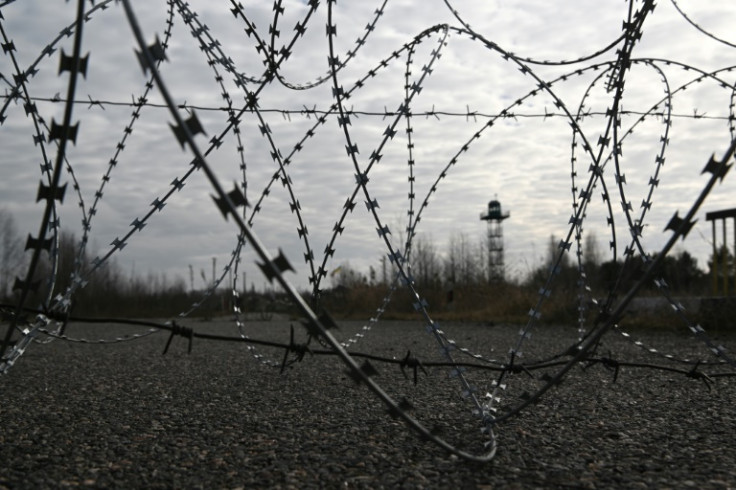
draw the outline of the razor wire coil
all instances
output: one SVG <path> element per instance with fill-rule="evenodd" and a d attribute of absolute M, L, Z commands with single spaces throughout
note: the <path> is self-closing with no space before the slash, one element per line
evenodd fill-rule
<path fill-rule="evenodd" d="M 64 27 L 25 68 L 20 64 L 11 38 L 14 1 L 0 2 L 0 33 L 4 55 L 10 60 L 13 74 L 0 73 L 5 92 L 0 110 L 0 124 L 6 123 L 14 105 L 21 104 L 33 123 L 32 139 L 42 159 L 38 199 L 46 202 L 38 236 L 29 238 L 27 249 L 32 254 L 26 276 L 17 280 L 18 303 L 3 308 L 8 320 L 2 345 L 0 371 L 7 372 L 33 341 L 41 338 L 98 344 L 142 339 L 162 330 L 171 332 L 165 352 L 176 335 L 188 338 L 207 337 L 173 320 L 164 324 L 141 324 L 142 333 L 97 340 L 67 336 L 66 323 L 75 296 L 96 272 L 142 234 L 142 230 L 179 195 L 194 173 L 205 174 L 212 188 L 215 205 L 236 228 L 236 244 L 225 266 L 200 299 L 178 315 L 179 320 L 193 314 L 234 272 L 231 288 L 235 306 L 240 295 L 236 282 L 246 246 L 258 256 L 257 265 L 269 282 L 277 281 L 302 314 L 307 343 L 296 343 L 293 327 L 288 343 L 266 342 L 251 337 L 239 306 L 232 311 L 238 337 L 257 361 L 282 369 L 302 360 L 309 351 L 340 356 L 356 381 L 365 385 L 387 405 L 390 415 L 402 418 L 421 435 L 457 455 L 480 462 L 492 459 L 496 450 L 495 428 L 533 403 L 561 381 L 574 366 L 599 364 L 617 371 L 625 362 L 596 354 L 601 338 L 613 328 L 646 352 L 691 368 L 661 367 L 710 383 L 704 368 L 735 365 L 732 356 L 697 324 L 671 295 L 664 280 L 653 275 L 657 265 L 692 227 L 696 213 L 718 181 L 723 181 L 732 164 L 734 149 L 734 84 L 726 79 L 736 65 L 708 71 L 675 60 L 635 57 L 636 49 L 655 6 L 652 0 L 629 1 L 621 34 L 608 44 L 569 60 L 545 60 L 513 53 L 472 28 L 459 8 L 444 0 L 456 23 L 428 26 L 381 59 L 350 85 L 346 80 L 359 55 L 369 48 L 390 3 L 380 2 L 351 48 L 338 47 L 337 4 L 308 1 L 290 36 L 281 36 L 288 7 L 280 0 L 275 1 L 266 36 L 239 2 L 232 0 L 229 12 L 241 25 L 263 68 L 242 70 L 217 36 L 187 2 L 168 0 L 163 37 L 145 31 L 128 0 L 87 4 L 79 0 L 74 22 Z M 571 131 L 570 153 L 572 212 L 550 273 L 505 359 L 492 358 L 453 338 L 431 315 L 429 304 L 411 276 L 413 243 L 430 202 L 477 143 L 502 123 L 520 118 L 567 121 Z M 106 252 L 83 266 L 94 220 L 128 143 L 146 112 L 169 110 L 175 141 L 192 155 L 187 168 L 132 221 L 127 232 L 116 237 Z M 323 281 L 361 198 L 396 275 L 372 318 L 354 336 L 339 340 L 331 331 L 336 325 L 321 305 Z M 641 240 L 660 180 L 674 119 L 727 121 L 731 144 L 721 159 L 711 158 L 702 171 L 709 179 L 682 218 L 677 211 L 665 229 L 673 233 L 656 255 Z M 419 369 L 433 365 L 446 367 L 480 422 L 485 439 L 481 450 L 473 454 L 444 441 L 410 415 L 411 404 L 396 401 L 374 381 L 375 369 L 366 361 L 360 366 L 355 357 L 412 368 L 415 385 Z M 478 44 L 492 58 L 513 67 L 533 89 L 521 94 L 499 112 L 424 109 L 416 106 L 450 44 L 457 40 Z M 334 122 L 355 177 L 321 254 L 310 234 L 292 169 L 316 134 L 327 133 Z M 123 8 L 135 40 L 137 60 L 146 82 L 132 101 L 79 95 L 78 82 L 97 61 L 82 53 L 84 27 L 109 8 Z M 717 360 L 680 359 L 634 339 L 619 321 L 632 299 L 650 280 L 683 323 Z M 421 361 L 409 353 L 401 360 L 350 351 L 372 330 L 399 289 L 408 291 L 412 305 L 438 350 L 441 362 Z M 559 267 L 573 250 L 580 275 L 578 337 L 566 351 L 548 358 L 524 361 L 524 353 L 558 281 Z M 79 123 L 72 122 L 74 112 L 86 105 L 89 112 L 124 107 L 132 109 L 89 204 L 67 143 L 77 144 Z M 613 260 L 623 256 L 624 270 L 637 254 L 644 262 L 643 276 L 627 286 L 621 273 L 603 299 L 590 298 L 583 261 L 583 226 L 596 189 L 600 187 Z M 177 21 L 181 22 L 196 43 L 218 90 L 221 106 L 177 102 L 167 87 L 166 67 Z M 415 119 L 482 120 L 436 174 L 423 197 L 416 186 Z M 274 258 L 259 238 L 259 215 L 280 183 L 304 254 L 312 302 L 304 300 L 284 273 L 294 270 L 281 249 Z M 371 182 L 385 153 L 401 129 L 406 133 L 408 188 L 406 239 L 397 246 Z M 630 198 L 621 156 L 628 140 L 645 120 L 657 119 L 662 125 L 644 198 L 637 211 Z M 57 292 L 61 203 L 67 186 L 59 181 L 63 171 L 70 177 L 82 215 L 82 234 L 68 288 Z M 318 13 L 325 17 L 327 71 L 311 80 L 295 81 L 285 72 L 301 39 L 316 29 Z M 727 115 L 675 113 L 672 100 L 704 81 L 730 93 Z M 394 108 L 354 108 L 350 101 L 369 90 L 376 77 L 400 65 L 403 81 L 401 102 Z M 624 109 L 626 77 L 639 68 L 656 73 L 664 94 L 647 109 Z M 275 85 L 303 93 L 328 85 L 332 98 L 323 106 L 292 108 L 261 107 L 260 97 Z M 254 125 L 273 165 L 271 176 L 258 193 L 249 174 L 255 165 L 248 154 L 247 124 Z M 60 74 L 69 72 L 65 96 L 33 93 L 33 79 L 47 59 L 60 54 Z M 219 152 L 228 137 L 235 141 L 238 178 L 232 190 L 226 193 L 208 160 Z M 314 122 L 287 153 L 267 118 L 268 114 Z M 358 147 L 363 142 L 351 124 L 362 116 L 385 124 L 367 158 Z M 30 309 L 26 299 L 39 287 L 34 278 L 44 250 L 52 262 L 41 311 Z M 545 371 L 516 401 L 506 394 L 514 374 Z M 557 89 L 596 72 L 577 105 L 566 99 Z M 670 1 L 682 18 L 712 40 L 731 48 L 734 46 L 693 21 L 675 0 Z M 47 122 L 38 104 L 64 106 L 64 120 Z M 221 129 L 211 137 L 196 114 L 220 115 Z M 553 102 L 554 112 L 524 111 L 521 106 L 540 97 Z M 483 390 L 468 372 L 469 368 L 494 372 Z M 674 85 L 663 69 L 663 65 L 695 76 Z M 601 87 L 612 104 L 604 110 L 591 109 Z M 569 70 L 550 79 L 536 71 L 547 66 Z M 586 129 L 587 120 L 604 120 L 601 134 Z M 260 351 L 258 344 L 283 350 L 283 358 Z M 74 38 L 74 51 L 68 56 L 61 46 L 66 38 Z M 628 242 L 616 235 L 619 221 L 631 236 Z M 587 323 L 588 304 L 599 314 L 592 326 Z M 324 350 L 309 349 L 310 339 L 316 339 Z M 36 315 L 33 320 L 24 319 L 29 310 Z M 417 51 L 431 45 L 428 55 Z"/>

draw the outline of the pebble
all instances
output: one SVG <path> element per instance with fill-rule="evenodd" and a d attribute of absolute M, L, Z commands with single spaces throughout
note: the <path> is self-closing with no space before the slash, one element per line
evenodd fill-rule
<path fill-rule="evenodd" d="M 0 379 L 0 392 L 13 402 L 0 405 L 3 422 L 0 426 L 0 488 L 112 487 L 123 488 L 453 488 L 736 488 L 736 475 L 718 448 L 732 448 L 736 417 L 736 378 L 716 378 L 717 391 L 675 374 L 661 371 L 625 368 L 615 384 L 601 366 L 573 369 L 567 379 L 534 405 L 495 428 L 499 450 L 494 460 L 486 464 L 471 463 L 417 437 L 407 426 L 387 416 L 384 406 L 367 390 L 344 375 L 343 363 L 331 356 L 308 356 L 283 374 L 257 363 L 240 344 L 196 341 L 191 356 L 175 342 L 167 356 L 160 355 L 168 337 L 164 335 L 139 341 L 101 346 L 59 343 L 32 346 L 7 375 Z M 456 381 L 439 369 L 428 369 L 416 386 L 394 366 L 372 362 L 380 373 L 374 378 L 390 395 L 412 401 L 415 416 L 430 427 L 436 424 L 450 443 L 476 448 L 485 442 Z M 429 359 L 437 350 L 421 328 L 412 329 L 406 324 L 381 322 L 352 350 L 382 355 L 409 350 L 420 359 Z M 460 338 L 481 339 L 471 345 L 484 352 L 500 351 L 514 339 L 519 328 L 464 326 Z M 562 352 L 569 331 L 546 327 L 535 334 L 536 355 Z M 512 401 L 523 389 L 539 387 L 538 379 L 521 374 L 510 376 L 504 398 Z M 610 341 L 604 347 L 619 358 L 661 362 L 622 342 Z M 653 337 L 662 350 L 693 349 L 692 338 Z M 283 329 L 274 323 L 253 332 L 288 342 L 288 324 Z M 494 379 L 486 373 L 473 373 L 478 379 Z M 87 335 L 94 336 L 94 326 L 85 326 Z M 269 352 L 278 361 L 284 351 Z"/>

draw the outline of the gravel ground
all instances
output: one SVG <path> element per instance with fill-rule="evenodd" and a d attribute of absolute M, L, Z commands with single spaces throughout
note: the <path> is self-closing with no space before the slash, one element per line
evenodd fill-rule
<path fill-rule="evenodd" d="M 169 334 L 161 332 L 141 340 L 108 345 L 93 345 L 56 341 L 32 346 L 0 382 L 0 488 L 118 487 L 125 488 L 736 488 L 736 378 L 714 377 L 714 387 L 674 372 L 622 367 L 615 383 L 613 371 L 600 365 L 574 368 L 564 383 L 547 393 L 542 401 L 496 427 L 499 449 L 494 461 L 484 464 L 466 462 L 417 437 L 402 422 L 392 419 L 374 395 L 348 377 L 340 360 L 330 355 L 309 355 L 284 372 L 256 361 L 243 343 L 196 340 L 189 355 L 185 338 L 175 337 L 166 356 L 161 355 Z M 452 443 L 475 451 L 483 442 L 478 423 L 446 369 L 428 367 L 416 386 L 394 365 L 374 361 L 379 373 L 375 380 L 396 399 L 405 398 L 415 406 L 414 415 Z M 438 349 L 420 324 L 381 322 L 350 350 L 402 359 L 408 350 L 427 363 Z M 465 324 L 448 326 L 448 335 L 486 355 L 504 357 L 519 328 Z M 540 327 L 524 352 L 525 361 L 563 351 L 575 337 L 575 329 Z M 709 359 L 706 349 L 687 336 L 649 333 L 642 338 L 662 351 L 698 359 Z M 664 365 L 665 360 L 642 351 L 617 335 L 609 334 L 598 353 L 620 360 L 643 361 Z M 511 376 L 502 402 L 514 403 L 520 393 L 540 386 L 543 370 Z M 248 323 L 249 336 L 289 342 L 289 322 Z M 69 336 L 108 337 L 137 330 L 117 325 L 71 325 Z M 237 334 L 232 326 L 215 322 L 190 322 L 197 332 Z M 494 377 L 487 371 L 469 369 L 468 376 L 483 391 Z M 260 347 L 257 352 L 280 363 L 284 351 Z M 360 331 L 360 323 L 344 323 L 339 334 L 348 336 Z"/>

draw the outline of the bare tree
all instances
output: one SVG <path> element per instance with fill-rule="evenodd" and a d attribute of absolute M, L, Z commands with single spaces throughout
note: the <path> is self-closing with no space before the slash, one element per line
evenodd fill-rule
<path fill-rule="evenodd" d="M 427 287 L 436 286 L 440 280 L 440 262 L 433 242 L 421 236 L 417 236 L 413 242 L 411 258 L 411 268 L 414 281 L 421 287 Z"/>
<path fill-rule="evenodd" d="M 597 268 L 602 262 L 602 254 L 600 250 L 597 238 L 595 234 L 591 232 L 585 235 L 583 249 L 583 258 L 585 266 L 589 268 Z"/>
<path fill-rule="evenodd" d="M 14 218 L 10 212 L 3 208 L 0 211 L 0 297 L 5 298 L 9 297 L 11 288 L 15 278 L 24 266 L 25 257 L 21 239 L 18 233 Z"/>
<path fill-rule="evenodd" d="M 367 284 L 367 278 L 362 274 L 356 270 L 346 261 L 329 273 L 333 288 L 339 287 L 348 288 L 352 288 L 361 285 Z"/>
<path fill-rule="evenodd" d="M 479 246 L 475 249 L 471 246 L 466 235 L 462 234 L 451 236 L 450 241 L 448 254 L 444 266 L 445 271 L 444 275 L 446 282 L 461 285 L 468 285 L 477 284 L 483 281 L 484 277 L 484 271 L 481 254 L 482 246 Z"/>
<path fill-rule="evenodd" d="M 560 244 L 560 240 L 554 235 L 550 235 L 547 250 L 547 256 L 545 262 L 545 264 L 549 270 L 556 264 L 559 256 L 559 268 L 563 269 L 571 266 L 571 261 L 568 253 L 564 251 Z"/>

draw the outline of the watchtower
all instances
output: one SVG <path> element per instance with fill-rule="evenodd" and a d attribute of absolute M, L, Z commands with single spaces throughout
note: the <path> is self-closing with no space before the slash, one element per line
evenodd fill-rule
<path fill-rule="evenodd" d="M 509 212 L 503 213 L 500 202 L 496 199 L 489 201 L 487 212 L 480 215 L 481 220 L 487 221 L 488 225 L 487 235 L 488 253 L 488 268 L 489 282 L 499 282 L 504 280 L 504 251 L 502 222 L 509 217 Z"/>

